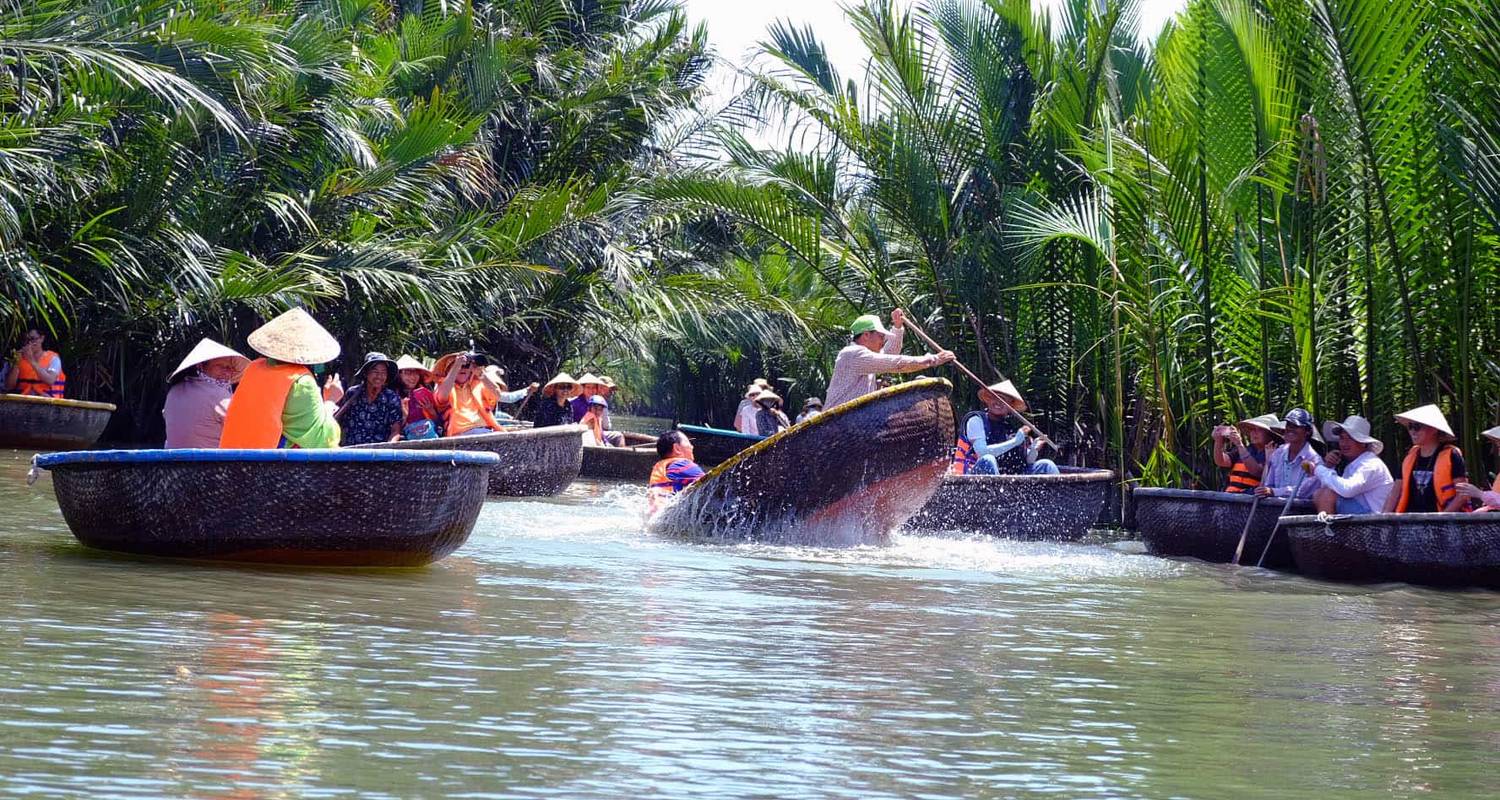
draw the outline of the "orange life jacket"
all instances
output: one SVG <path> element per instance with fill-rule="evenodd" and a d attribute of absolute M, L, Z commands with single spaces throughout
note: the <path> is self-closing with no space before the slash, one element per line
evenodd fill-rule
<path fill-rule="evenodd" d="M 648 482 L 647 501 L 647 516 L 653 516 L 672 501 L 674 496 L 692 484 L 692 480 L 674 480 L 669 474 L 669 468 L 675 463 L 682 461 L 692 467 L 692 462 L 687 462 L 686 458 L 670 457 L 660 460 L 654 465 Z"/>
<path fill-rule="evenodd" d="M 461 385 L 455 384 L 445 400 L 445 431 L 447 436 L 455 436 L 476 428 L 484 427 L 494 431 L 502 429 L 491 410 L 498 398 L 491 399 L 483 382 L 477 378 L 472 378 L 466 383 Z"/>
<path fill-rule="evenodd" d="M 1230 469 L 1228 484 L 1224 491 L 1228 493 L 1252 493 L 1261 483 L 1261 479 L 1249 471 L 1245 463 L 1236 457 L 1230 456 L 1235 459 Z"/>
<path fill-rule="evenodd" d="M 16 365 L 18 374 L 17 392 L 22 395 L 60 398 L 64 397 L 66 378 L 64 372 L 59 371 L 54 381 L 49 384 L 43 380 L 27 359 L 21 357 Z M 50 350 L 44 351 L 39 361 L 45 367 L 50 367 L 58 358 L 58 354 Z"/>
<path fill-rule="evenodd" d="M 224 449 L 275 449 L 281 446 L 283 437 L 282 415 L 293 384 L 300 376 L 312 374 L 306 366 L 291 364 L 270 364 L 264 357 L 254 361 L 248 366 L 231 399 L 225 418 L 219 446 Z"/>
<path fill-rule="evenodd" d="M 1434 461 L 1433 488 L 1437 499 L 1437 510 L 1440 511 L 1458 495 L 1453 475 L 1453 453 L 1461 451 L 1452 445 L 1442 445 L 1437 452 L 1437 457 Z M 1420 453 L 1420 447 L 1412 447 L 1403 461 L 1402 474 L 1402 492 L 1395 513 L 1406 513 L 1411 499 L 1412 475 Z"/>
<path fill-rule="evenodd" d="M 967 474 L 977 460 L 973 445 L 965 437 L 959 436 L 954 447 L 952 461 L 949 471 L 950 475 L 962 475 Z"/>

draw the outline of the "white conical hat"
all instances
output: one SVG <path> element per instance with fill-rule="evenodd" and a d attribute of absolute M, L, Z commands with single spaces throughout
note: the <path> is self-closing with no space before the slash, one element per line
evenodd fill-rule
<path fill-rule="evenodd" d="M 988 386 L 987 390 L 1005 397 L 1008 403 L 1017 411 L 1026 411 L 1027 404 L 1012 381 L 1008 379 L 1001 382 Z M 985 390 L 980 390 L 980 396 L 984 398 Z"/>
<path fill-rule="evenodd" d="M 1483 436 L 1500 443 L 1500 426 L 1498 426 L 1487 430 L 1482 433 Z"/>
<path fill-rule="evenodd" d="M 1369 446 L 1370 450 L 1378 456 L 1383 450 L 1383 442 L 1371 436 L 1371 425 L 1364 417 L 1352 414 L 1341 423 L 1325 422 L 1323 428 L 1324 435 L 1330 443 L 1338 440 L 1340 431 L 1346 432 L 1356 441 Z"/>
<path fill-rule="evenodd" d="M 1449 437 L 1455 436 L 1450 425 L 1439 407 L 1434 404 L 1428 404 L 1412 410 L 1396 415 L 1396 420 L 1402 422 L 1415 422 L 1435 429 Z"/>
<path fill-rule="evenodd" d="M 586 373 L 577 379 L 577 383 L 580 385 L 604 385 L 602 378 L 591 373 Z"/>
<path fill-rule="evenodd" d="M 313 365 L 326 363 L 337 358 L 342 350 L 337 340 L 302 308 L 292 308 L 251 333 L 246 341 L 257 352 L 269 358 L 292 364 Z"/>
<path fill-rule="evenodd" d="M 570 384 L 577 385 L 579 382 L 566 372 L 562 372 L 550 380 L 543 386 L 542 393 L 545 397 L 555 395 L 559 386 Z"/>
<path fill-rule="evenodd" d="M 169 382 L 176 379 L 179 375 L 188 369 L 204 362 L 219 358 L 234 358 L 236 362 L 236 373 L 242 373 L 250 363 L 250 359 L 236 351 L 211 339 L 203 338 L 197 344 L 181 362 L 169 377 Z"/>

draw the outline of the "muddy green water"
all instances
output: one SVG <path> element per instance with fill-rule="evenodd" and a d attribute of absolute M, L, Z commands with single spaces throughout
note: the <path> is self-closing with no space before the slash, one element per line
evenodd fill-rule
<path fill-rule="evenodd" d="M 582 483 L 556 501 L 490 501 L 468 545 L 428 570 L 366 573 L 244 569 L 118 558 L 81 549 L 66 531 L 46 477 L 29 489 L 23 481 L 28 453 L 0 452 L 0 794 L 91 797 L 920 798 L 955 797 L 1494 797 L 1500 789 L 1500 594 L 1332 586 L 1279 575 L 1149 558 L 1119 546 L 1025 544 L 958 537 L 900 537 L 892 548 L 843 552 L 696 545 L 656 540 L 639 533 L 640 490 Z"/>

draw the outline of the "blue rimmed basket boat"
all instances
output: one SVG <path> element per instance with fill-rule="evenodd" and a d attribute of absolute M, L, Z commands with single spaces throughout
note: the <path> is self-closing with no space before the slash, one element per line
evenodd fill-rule
<path fill-rule="evenodd" d="M 1287 537 L 1296 566 L 1306 575 L 1327 580 L 1360 583 L 1402 582 L 1441 587 L 1472 587 L 1500 589 L 1500 513 L 1413 513 L 1407 514 L 1337 515 L 1322 521 L 1317 515 L 1290 516 L 1283 521 L 1281 536 Z"/>
<path fill-rule="evenodd" d="M 720 464 L 768 437 L 703 426 L 679 424 L 678 429 L 689 436 L 694 445 L 696 463 L 705 468 L 710 468 Z"/>
<path fill-rule="evenodd" d="M 0 394 L 0 447 L 38 449 L 79 449 L 94 446 L 116 408 L 113 404 L 10 394 Z"/>
<path fill-rule="evenodd" d="M 743 450 L 677 495 L 676 500 L 648 522 L 648 530 L 658 534 L 733 541 L 760 541 L 792 545 L 845 546 L 886 543 L 892 533 L 923 507 L 940 485 L 951 459 L 953 420 L 950 383 L 940 379 L 920 379 L 873 393 L 845 404 Z"/>
<path fill-rule="evenodd" d="M 1256 505 L 1251 495 L 1209 491 L 1160 488 L 1137 488 L 1132 493 L 1136 526 L 1149 553 L 1162 556 L 1190 557 L 1213 563 L 1230 563 L 1253 507 L 1254 514 L 1241 558 L 1241 564 L 1252 565 L 1265 553 L 1264 567 L 1289 571 L 1295 567 L 1285 530 L 1270 538 L 1287 503 L 1285 498 L 1264 498 Z M 1296 501 L 1290 513 L 1310 512 L 1314 506 L 1309 501 Z M 1269 539 L 1272 547 L 1265 550 Z"/>
<path fill-rule="evenodd" d="M 540 428 L 520 428 L 487 434 L 353 446 L 351 450 L 390 449 L 408 451 L 440 451 L 489 452 L 497 455 L 499 463 L 490 471 L 487 494 L 498 497 L 552 496 L 560 493 L 579 477 L 583 458 L 583 427 L 575 425 Z"/>
<path fill-rule="evenodd" d="M 1099 518 L 1111 491 L 1116 485 L 1115 473 L 1111 470 L 1062 467 L 1059 475 L 948 475 L 929 503 L 905 526 L 913 531 L 959 531 L 980 533 L 1003 538 L 1028 540 L 1075 541 L 1083 537 Z"/>
<path fill-rule="evenodd" d="M 483 503 L 488 473 L 500 459 L 495 454 L 446 451 L 336 450 L 183 450 L 68 451 L 36 456 L 34 466 L 51 472 L 55 495 L 69 528 L 82 544 L 100 549 L 151 556 L 313 566 L 420 566 L 447 556 L 467 541 Z"/>

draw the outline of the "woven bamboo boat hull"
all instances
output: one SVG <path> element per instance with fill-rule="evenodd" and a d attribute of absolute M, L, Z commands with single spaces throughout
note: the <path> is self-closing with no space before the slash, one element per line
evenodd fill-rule
<path fill-rule="evenodd" d="M 103 431 L 116 407 L 112 404 L 8 394 L 0 394 L 0 447 L 38 449 L 80 449 L 92 447 Z"/>
<path fill-rule="evenodd" d="M 1162 556 L 1190 557 L 1213 563 L 1231 563 L 1252 506 L 1253 497 L 1219 492 L 1153 488 L 1136 488 L 1133 493 L 1135 522 L 1149 553 Z M 1285 498 L 1264 498 L 1257 506 L 1240 563 L 1254 565 L 1259 558 L 1285 506 Z M 1284 530 L 1276 536 L 1263 564 L 1269 568 L 1287 570 L 1295 568 Z M 1312 503 L 1300 501 L 1293 504 L 1292 512 L 1312 511 Z"/>
<path fill-rule="evenodd" d="M 948 475 L 930 502 L 905 526 L 910 530 L 976 532 L 1004 538 L 1028 540 L 1075 541 L 1083 537 L 1100 516 L 1110 492 L 1115 485 L 1115 474 L 1108 470 L 1063 467 L 1060 475 Z"/>
<path fill-rule="evenodd" d="M 639 434 L 627 434 L 627 447 L 583 446 L 582 476 L 591 479 L 628 481 L 643 484 L 648 481 L 654 464 L 659 460 L 655 448 L 655 439 Z M 651 439 L 649 443 L 640 442 L 638 437 Z"/>
<path fill-rule="evenodd" d="M 38 456 L 35 465 L 51 471 L 57 501 L 73 534 L 84 546 L 148 556 L 311 566 L 419 566 L 445 557 L 467 541 L 483 503 L 488 473 L 499 457 L 489 453 L 368 451 L 342 450 L 195 450 L 79 451 Z"/>
<path fill-rule="evenodd" d="M 930 499 L 941 483 L 951 457 L 953 413 L 950 401 L 951 384 L 941 379 L 923 379 L 886 389 L 839 407 L 752 446 L 710 471 L 649 522 L 648 529 L 657 534 L 734 541 L 760 541 L 795 545 L 846 546 L 883 543 Z"/>
<path fill-rule="evenodd" d="M 737 431 L 690 425 L 679 425 L 678 429 L 690 437 L 694 445 L 696 463 L 707 469 L 718 465 L 765 438 L 759 436 L 741 433 Z"/>
<path fill-rule="evenodd" d="M 1442 587 L 1476 587 L 1500 589 L 1500 513 L 1438 513 L 1430 514 L 1385 514 L 1332 517 L 1326 524 L 1313 516 L 1291 516 L 1282 523 L 1298 568 L 1307 575 L 1328 580 L 1360 583 L 1401 582 Z"/>
<path fill-rule="evenodd" d="M 347 448 L 352 450 L 385 449 L 428 451 L 490 452 L 499 456 L 499 464 L 489 472 L 488 495 L 498 497 L 553 496 L 563 491 L 579 477 L 583 456 L 582 427 L 570 425 L 529 429 L 519 429 L 478 435 L 363 445 Z"/>

